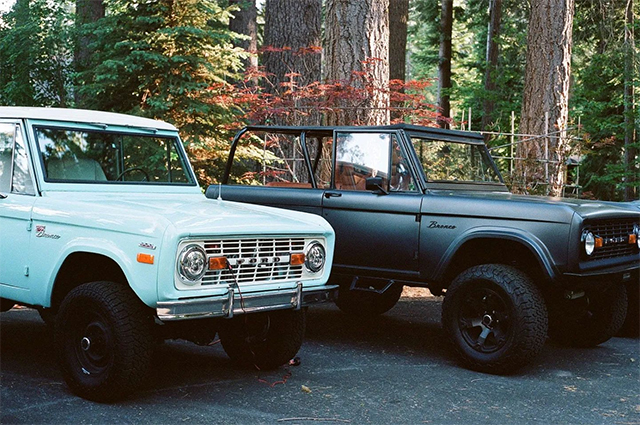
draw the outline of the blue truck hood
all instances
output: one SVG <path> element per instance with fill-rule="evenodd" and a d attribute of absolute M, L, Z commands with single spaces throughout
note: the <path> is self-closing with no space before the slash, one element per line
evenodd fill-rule
<path fill-rule="evenodd" d="M 35 201 L 33 220 L 44 220 L 49 222 L 114 230 L 124 232 L 160 236 L 169 226 L 173 227 L 174 232 L 185 235 L 201 235 L 268 234 L 285 234 L 324 233 L 331 229 L 324 219 L 314 215 L 279 209 L 218 200 L 207 199 L 201 194 L 169 195 L 157 194 L 87 193 L 65 193 L 63 197 L 53 193 Z"/>

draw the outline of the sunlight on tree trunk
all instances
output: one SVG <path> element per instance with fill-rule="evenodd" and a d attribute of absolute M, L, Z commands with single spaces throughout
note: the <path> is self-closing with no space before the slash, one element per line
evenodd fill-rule
<path fill-rule="evenodd" d="M 546 175 L 540 175 L 538 161 L 545 159 L 545 143 L 548 143 L 549 160 L 548 169 L 548 194 L 560 195 L 565 179 L 564 173 L 565 163 L 569 150 L 566 131 L 568 124 L 568 105 L 571 65 L 572 31 L 574 8 L 574 0 L 540 0 L 531 3 L 525 76 L 520 127 L 520 133 L 530 135 L 542 135 L 547 131 L 558 137 L 538 138 L 518 144 L 518 157 L 524 159 L 518 163 L 518 169 L 523 178 L 523 190 L 527 192 L 530 181 L 547 179 Z M 548 113 L 549 121 L 547 129 L 544 114 Z"/>
<path fill-rule="evenodd" d="M 334 114 L 329 117 L 329 124 L 389 124 L 389 97 L 387 92 L 389 77 L 389 25 L 388 14 L 389 0 L 365 0 L 354 2 L 348 2 L 337 0 L 327 0 L 326 5 L 325 39 L 326 70 L 325 79 L 329 82 L 339 82 L 354 86 L 363 85 L 363 78 L 370 89 L 369 96 L 358 103 L 343 104 L 343 114 Z"/>

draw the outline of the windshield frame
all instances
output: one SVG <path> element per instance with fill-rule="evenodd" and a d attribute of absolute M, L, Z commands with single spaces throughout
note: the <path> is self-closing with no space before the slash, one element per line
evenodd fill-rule
<path fill-rule="evenodd" d="M 406 134 L 407 140 L 413 148 L 416 164 L 418 164 L 422 177 L 427 188 L 436 188 L 440 189 L 445 188 L 478 187 L 486 188 L 489 187 L 494 187 L 502 189 L 506 187 L 502 176 L 486 145 L 483 141 L 475 141 L 461 140 L 456 137 L 440 137 L 437 135 L 424 134 L 413 131 Z M 430 179 L 428 171 L 424 166 L 414 143 L 415 139 L 419 139 L 425 143 L 434 142 L 469 146 L 473 149 L 477 149 L 481 156 L 483 164 L 492 171 L 497 180 L 491 181 L 465 180 L 446 180 Z"/>
<path fill-rule="evenodd" d="M 43 120 L 29 120 L 29 129 L 33 143 L 32 147 L 37 154 L 35 161 L 38 165 L 38 173 L 43 183 L 44 188 L 49 185 L 63 185 L 70 188 L 74 185 L 97 185 L 97 187 L 105 187 L 140 186 L 145 188 L 158 187 L 164 188 L 199 187 L 196 178 L 179 136 L 176 131 L 137 127 L 109 125 L 98 123 L 82 123 L 58 122 Z M 38 132 L 39 128 L 57 131 L 69 131 L 83 133 L 91 133 L 132 137 L 138 137 L 160 139 L 166 139 L 168 146 L 174 146 L 167 151 L 172 155 L 176 154 L 182 169 L 181 173 L 186 181 L 181 182 L 171 181 L 131 181 L 70 179 L 52 179 L 47 174 L 45 164 L 44 154 Z"/>

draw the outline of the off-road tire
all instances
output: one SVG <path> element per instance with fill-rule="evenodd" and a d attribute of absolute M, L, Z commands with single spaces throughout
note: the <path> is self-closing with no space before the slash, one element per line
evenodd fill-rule
<path fill-rule="evenodd" d="M 626 283 L 627 296 L 628 300 L 626 317 L 621 329 L 617 334 L 618 336 L 627 337 L 636 337 L 640 336 L 640 283 L 636 280 L 635 282 Z"/>
<path fill-rule="evenodd" d="M 377 316 L 385 313 L 395 306 L 400 298 L 403 290 L 403 285 L 398 284 L 394 284 L 382 293 L 360 290 L 351 290 L 349 285 L 342 284 L 339 289 L 337 298 L 335 300 L 335 304 L 345 313 L 356 316 L 367 317 Z"/>
<path fill-rule="evenodd" d="M 127 286 L 110 282 L 101 281 L 84 284 L 71 290 L 63 301 L 56 317 L 55 328 L 55 348 L 64 378 L 72 392 L 86 399 L 101 402 L 111 402 L 129 395 L 139 387 L 148 371 L 154 342 L 152 331 L 153 319 L 150 311 Z"/>
<path fill-rule="evenodd" d="M 221 322 L 218 334 L 225 351 L 232 361 L 242 366 L 254 367 L 260 370 L 271 370 L 287 363 L 297 354 L 303 342 L 306 324 L 306 309 L 300 310 L 283 310 L 260 313 L 245 314 Z"/>
<path fill-rule="evenodd" d="M 576 347 L 594 347 L 607 341 L 615 335 L 621 329 L 627 315 L 627 292 L 624 284 L 613 284 L 604 290 L 598 291 L 588 291 L 586 295 L 580 299 L 569 301 L 563 301 L 553 306 L 549 329 L 549 335 L 557 344 Z"/>
<path fill-rule="evenodd" d="M 500 374 L 509 373 L 531 362 L 542 350 L 546 339 L 548 326 L 548 314 L 542 295 L 526 274 L 512 267 L 499 264 L 486 264 L 472 267 L 457 276 L 447 290 L 442 309 L 442 320 L 443 326 L 463 365 L 471 369 L 487 373 Z"/>

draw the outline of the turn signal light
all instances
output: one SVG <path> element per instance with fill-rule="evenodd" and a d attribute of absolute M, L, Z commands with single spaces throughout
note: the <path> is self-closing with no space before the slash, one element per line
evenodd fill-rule
<path fill-rule="evenodd" d="M 635 234 L 630 234 L 629 237 L 628 243 L 631 244 L 636 244 L 637 242 L 637 235 Z"/>
<path fill-rule="evenodd" d="M 603 242 L 604 242 L 603 238 L 599 237 L 596 237 L 595 240 L 595 248 L 602 248 L 603 246 Z"/>
<path fill-rule="evenodd" d="M 154 255 L 143 253 L 138 253 L 137 256 L 137 260 L 139 263 L 150 264 L 154 264 Z"/>
<path fill-rule="evenodd" d="M 209 260 L 209 270 L 222 270 L 227 268 L 227 264 L 228 264 L 227 258 L 223 256 L 224 257 L 210 257 Z"/>
<path fill-rule="evenodd" d="M 305 254 L 303 253 L 294 253 L 296 254 L 291 254 L 291 258 L 290 263 L 292 265 L 303 265 L 305 262 Z"/>

